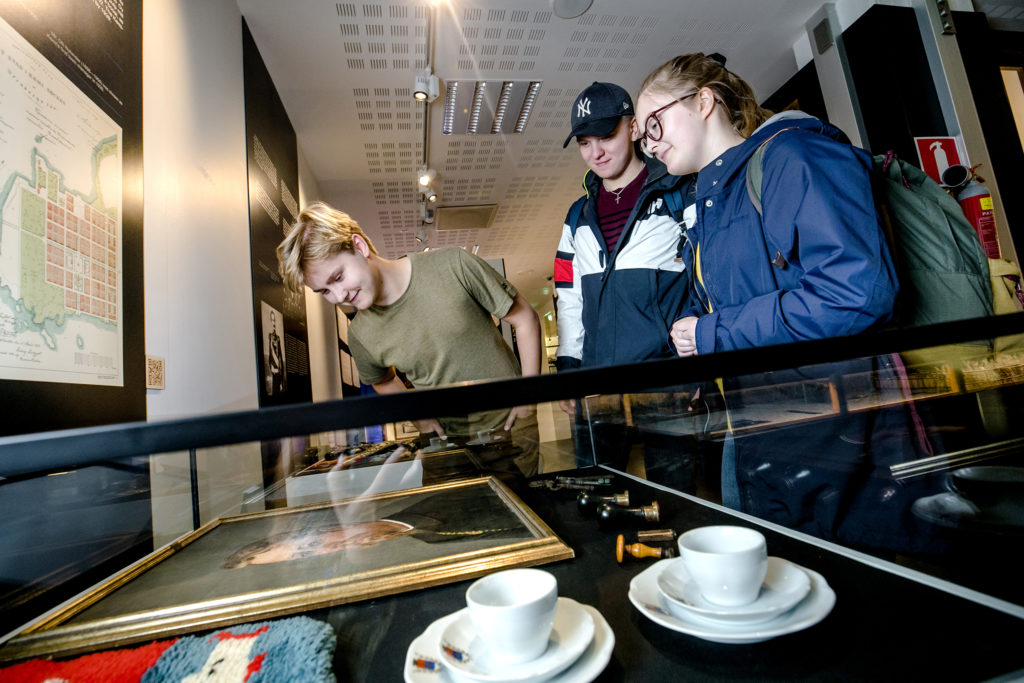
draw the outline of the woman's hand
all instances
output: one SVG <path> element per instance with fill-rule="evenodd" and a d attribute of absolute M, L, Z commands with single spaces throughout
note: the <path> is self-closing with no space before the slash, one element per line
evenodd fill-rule
<path fill-rule="evenodd" d="M 676 353 L 681 357 L 697 355 L 697 350 L 695 338 L 695 330 L 698 318 L 693 316 L 682 318 L 673 323 L 670 333 L 670 337 L 675 347 Z"/>

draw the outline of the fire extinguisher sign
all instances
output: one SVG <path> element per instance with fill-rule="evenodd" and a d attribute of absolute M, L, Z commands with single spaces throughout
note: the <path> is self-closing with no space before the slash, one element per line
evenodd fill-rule
<path fill-rule="evenodd" d="M 960 164 L 966 164 L 966 158 L 960 154 L 957 137 L 915 137 L 914 139 L 922 170 L 937 183 L 942 184 L 941 176 L 943 171 L 950 166 Z"/>

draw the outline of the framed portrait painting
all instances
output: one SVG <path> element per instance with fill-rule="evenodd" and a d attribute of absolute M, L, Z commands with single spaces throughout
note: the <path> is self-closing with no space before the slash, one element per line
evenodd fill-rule
<path fill-rule="evenodd" d="M 30 625 L 0 649 L 0 660 L 72 654 L 378 597 L 476 577 L 502 568 L 537 565 L 573 557 L 573 551 L 509 489 L 492 476 L 335 501 L 220 518 L 157 551 Z"/>

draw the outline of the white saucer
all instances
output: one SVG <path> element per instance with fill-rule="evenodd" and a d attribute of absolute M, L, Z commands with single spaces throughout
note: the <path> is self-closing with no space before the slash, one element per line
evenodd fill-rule
<path fill-rule="evenodd" d="M 706 619 L 727 622 L 754 623 L 772 618 L 793 607 L 806 596 L 810 589 L 811 582 L 806 572 L 796 565 L 778 557 L 768 557 L 766 576 L 758 597 L 755 601 L 746 605 L 734 606 L 718 605 L 706 600 L 686 570 L 681 558 L 671 558 L 657 577 L 657 586 L 668 601 L 669 609 L 676 614 L 681 613 Z"/>
<path fill-rule="evenodd" d="M 667 609 L 669 602 L 658 589 L 658 577 L 671 560 L 660 560 L 632 579 L 628 595 L 631 602 L 642 614 L 656 623 L 667 628 L 714 642 L 725 643 L 755 643 L 804 629 L 817 623 L 828 615 L 835 603 L 835 593 L 820 574 L 807 568 L 802 568 L 810 577 L 811 587 L 808 595 L 792 609 L 769 620 L 755 623 L 719 622 L 689 616 L 685 613 L 674 613 Z"/>
<path fill-rule="evenodd" d="M 457 683 L 467 680 L 457 672 L 449 668 L 441 661 L 436 653 L 441 635 L 450 623 L 459 617 L 459 611 L 433 622 L 422 634 L 412 641 L 407 651 L 403 672 L 405 683 Z M 590 683 L 603 671 L 611 657 L 615 642 L 614 633 L 599 611 L 588 605 L 579 605 L 591 618 L 595 630 L 590 643 L 576 661 L 560 673 L 551 677 L 542 676 L 534 679 L 525 679 L 535 683 L 546 680 L 552 683 Z"/>
<path fill-rule="evenodd" d="M 479 638 L 470 616 L 468 608 L 459 611 L 454 619 L 442 630 L 438 643 L 438 655 L 445 665 L 463 678 L 490 683 L 507 683 L 542 680 L 552 677 L 572 664 L 585 650 L 593 638 L 594 632 L 593 620 L 580 604 L 568 598 L 559 598 L 557 605 L 550 639 L 547 648 L 538 658 L 525 662 L 512 664 L 495 661 L 483 640 Z"/>

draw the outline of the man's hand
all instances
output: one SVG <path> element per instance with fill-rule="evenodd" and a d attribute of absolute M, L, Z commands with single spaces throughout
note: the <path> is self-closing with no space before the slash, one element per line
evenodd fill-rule
<path fill-rule="evenodd" d="M 691 316 L 679 319 L 673 324 L 670 332 L 670 336 L 675 347 L 676 353 L 681 357 L 697 355 L 697 349 L 695 339 L 695 330 L 698 318 Z"/>
<path fill-rule="evenodd" d="M 576 407 L 576 399 L 568 399 L 566 400 L 559 400 L 558 403 L 559 407 L 563 410 L 563 412 L 572 417 L 576 416 L 575 415 Z"/>
<path fill-rule="evenodd" d="M 527 405 L 525 406 L 519 406 L 512 408 L 504 426 L 504 431 L 510 431 L 512 428 L 516 420 L 520 418 L 526 418 L 534 414 L 537 411 L 535 405 Z"/>
<path fill-rule="evenodd" d="M 414 423 L 421 434 L 427 434 L 433 432 L 441 437 L 445 437 L 446 435 L 444 430 L 440 423 L 434 418 L 427 419 L 414 421 Z"/>

